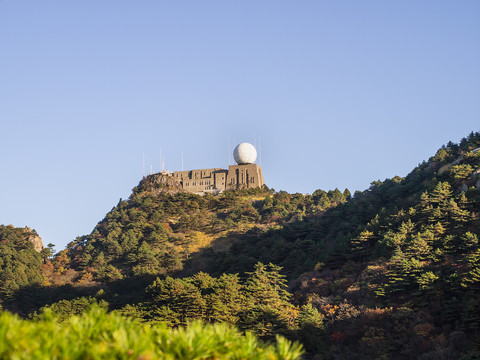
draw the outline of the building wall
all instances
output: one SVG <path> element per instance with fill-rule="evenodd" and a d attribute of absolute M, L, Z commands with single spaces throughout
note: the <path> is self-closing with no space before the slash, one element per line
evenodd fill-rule
<path fill-rule="evenodd" d="M 254 164 L 247 164 L 245 165 L 235 165 L 229 166 L 227 178 L 226 189 L 258 188 L 264 185 L 264 181 L 262 171 L 258 165 Z"/>
<path fill-rule="evenodd" d="M 257 188 L 264 185 L 264 181 L 261 167 L 255 164 L 247 164 L 245 165 L 231 165 L 228 170 L 219 168 L 209 169 L 201 169 L 186 171 L 179 171 L 171 174 L 181 185 L 183 190 L 187 192 L 196 193 L 214 192 L 223 191 L 227 189 Z"/>

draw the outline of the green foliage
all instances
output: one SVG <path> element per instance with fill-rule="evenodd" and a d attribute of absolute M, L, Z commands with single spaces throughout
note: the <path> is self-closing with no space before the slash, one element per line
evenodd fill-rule
<path fill-rule="evenodd" d="M 244 279 L 235 274 L 222 274 L 218 279 L 205 273 L 199 273 L 191 277 L 176 279 L 168 277 L 162 280 L 157 278 L 147 289 L 147 300 L 135 308 L 128 307 L 120 311 L 150 322 L 165 322 L 172 326 L 183 326 L 194 320 L 200 320 L 208 322 L 221 322 L 236 326 L 245 331 L 251 331 L 263 339 L 273 341 L 278 334 L 282 334 L 292 339 L 308 343 L 311 349 L 321 349 L 323 344 L 322 340 L 318 338 L 323 332 L 323 317 L 313 306 L 303 306 L 299 309 L 290 302 L 291 294 L 286 291 L 285 277 L 280 274 L 280 268 L 272 264 L 266 265 L 260 263 L 255 266 L 254 271 L 246 274 Z"/>
<path fill-rule="evenodd" d="M 417 281 L 418 281 L 419 287 L 421 290 L 428 291 L 433 289 L 436 281 L 439 279 L 439 276 L 435 274 L 431 271 L 429 271 L 422 273 L 419 277 Z"/>
<path fill-rule="evenodd" d="M 461 285 L 464 287 L 471 289 L 476 289 L 478 293 L 480 288 L 480 250 L 477 245 L 477 247 L 475 250 L 468 254 L 466 258 L 467 264 L 467 270 L 464 274 Z"/>
<path fill-rule="evenodd" d="M 266 265 L 259 263 L 254 266 L 254 271 L 249 273 L 245 283 L 245 306 L 242 310 L 242 318 L 241 320 L 242 328 L 251 329 L 261 336 L 266 337 L 270 337 L 287 329 L 293 329 L 296 322 L 296 313 L 293 306 L 289 301 L 291 294 L 286 291 L 286 283 L 285 276 L 280 274 L 281 268 L 272 264 Z"/>
<path fill-rule="evenodd" d="M 34 285 L 38 285 L 43 283 L 43 278 L 41 270 L 42 260 L 40 254 L 35 251 L 32 243 L 27 240 L 28 237 L 37 234 L 22 228 L 16 228 L 10 225 L 8 226 L 0 225 L 0 298 L 8 298 L 12 296 L 15 291 L 27 286 Z"/>
<path fill-rule="evenodd" d="M 182 269 L 187 263 L 192 251 L 198 251 L 199 245 L 195 243 L 196 232 L 200 232 L 206 236 L 214 239 L 221 232 L 237 233 L 245 240 L 250 236 L 245 232 L 254 225 L 256 229 L 266 229 L 291 223 L 298 223 L 306 217 L 310 217 L 347 202 L 351 195 L 347 188 L 343 193 L 337 189 L 326 192 L 318 189 L 313 195 L 291 194 L 281 191 L 276 193 L 266 189 L 255 189 L 227 191 L 218 196 L 202 196 L 186 193 L 169 194 L 159 190 L 147 179 L 143 180 L 127 201 L 120 201 L 96 227 L 90 235 L 78 238 L 68 245 L 71 265 L 75 270 L 85 272 L 89 268 L 96 281 L 104 282 L 117 280 L 125 276 L 150 276 L 170 274 Z M 305 249 L 311 246 L 311 240 L 307 240 L 308 245 L 301 244 L 295 252 L 296 258 L 291 258 L 295 262 L 305 257 Z M 233 271 L 246 271 L 257 262 L 253 260 Z M 284 264 L 273 257 L 274 262 Z"/>
<path fill-rule="evenodd" d="M 431 160 L 437 162 L 443 162 L 449 158 L 451 156 L 450 153 L 449 149 L 447 149 L 443 147 L 444 148 L 439 149 L 436 154 Z"/>
<path fill-rule="evenodd" d="M 216 278 L 204 273 L 199 273 L 191 277 L 180 279 L 168 277 L 162 280 L 157 278 L 147 289 L 148 300 L 142 306 L 147 320 L 166 321 L 173 325 L 184 325 L 193 319 L 198 319 L 211 322 L 224 322 L 238 326 L 242 329 L 254 331 L 258 335 L 273 339 L 276 334 L 299 330 L 297 320 L 299 315 L 294 306 L 289 302 L 291 294 L 286 291 L 286 283 L 285 276 L 280 274 L 281 268 L 272 264 L 267 265 L 257 263 L 253 272 L 247 273 L 244 281 L 234 274 L 224 274 Z M 306 313 L 301 323 L 310 326 L 318 326 L 321 330 L 322 324 L 320 317 L 308 322 Z"/>
<path fill-rule="evenodd" d="M 474 170 L 470 164 L 460 164 L 462 165 L 457 165 L 453 166 L 451 171 L 452 175 L 455 180 L 465 180 L 469 178 Z"/>
<path fill-rule="evenodd" d="M 55 245 L 51 243 L 49 243 L 45 248 L 41 250 L 40 254 L 42 258 L 44 260 L 52 257 L 55 253 L 54 247 Z"/>
<path fill-rule="evenodd" d="M 303 342 L 309 356 L 317 354 L 326 358 L 395 358 L 399 353 L 406 358 L 466 357 L 478 355 L 480 276 L 479 220 L 480 192 L 475 186 L 480 178 L 480 151 L 471 151 L 480 147 L 480 133 L 472 133 L 458 144 L 450 143 L 442 147 L 435 156 L 421 163 L 407 176 L 375 181 L 363 191 L 317 190 L 311 195 L 294 194 L 266 189 L 227 191 L 217 196 L 199 196 L 187 193 L 169 194 L 146 179 L 141 182 L 127 201 L 120 201 L 89 235 L 77 238 L 50 260 L 44 251 L 44 270 L 53 264 L 55 275 L 73 272 L 72 281 L 103 287 L 105 292 L 100 298 L 107 300 L 112 311 L 147 322 L 166 322 L 174 326 L 185 326 L 194 319 L 206 322 L 222 322 L 252 331 L 263 339 L 273 340 L 278 333 Z M 50 308 L 60 314 L 77 314 L 87 308 L 93 298 L 70 299 L 65 304 L 57 300 Z M 7 266 L 0 279 L 13 279 L 17 284 L 9 289 L 10 294 L 20 294 L 32 280 L 24 281 L 22 273 L 12 274 L 13 269 L 28 270 L 24 267 Z M 9 243 L 2 259 L 15 259 L 23 247 L 21 238 Z M 12 308 L 12 300 L 4 306 Z M 287 278 L 291 292 L 287 292 Z"/>
<path fill-rule="evenodd" d="M 59 319 L 47 311 L 42 319 L 34 322 L 20 319 L 6 312 L 0 314 L 0 358 L 5 359 L 149 359 L 212 359 L 224 358 L 245 359 L 299 359 L 302 354 L 301 345 L 290 342 L 278 336 L 274 345 L 266 345 L 258 341 L 255 336 L 248 332 L 243 336 L 234 328 L 223 324 L 207 325 L 195 321 L 184 328 L 171 329 L 162 324 L 149 325 L 114 314 L 107 315 L 101 308 L 94 307 L 82 315 L 74 315 L 60 324 Z"/>
<path fill-rule="evenodd" d="M 98 302 L 96 298 L 92 297 L 81 297 L 71 300 L 61 300 L 57 302 L 47 306 L 43 307 L 38 314 L 34 313 L 32 316 L 33 319 L 49 319 L 53 314 L 60 323 L 64 321 L 75 315 L 80 315 L 92 308 L 97 306 L 104 309 L 108 309 L 108 304 L 106 301 L 102 301 Z"/>

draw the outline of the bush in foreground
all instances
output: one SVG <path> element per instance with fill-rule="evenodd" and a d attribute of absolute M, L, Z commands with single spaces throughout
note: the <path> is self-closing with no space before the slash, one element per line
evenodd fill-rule
<path fill-rule="evenodd" d="M 195 322 L 183 327 L 172 329 L 162 324 L 153 326 L 114 314 L 106 314 L 105 310 L 98 307 L 94 307 L 80 316 L 74 316 L 62 323 L 47 310 L 39 321 L 23 320 L 7 312 L 0 313 L 0 359 L 141 359 L 145 360 L 166 359 L 299 359 L 302 353 L 301 345 L 289 341 L 278 335 L 275 345 L 262 344 L 255 336 L 248 332 L 244 336 L 236 328 L 223 324 L 215 324 L 211 325 Z"/>

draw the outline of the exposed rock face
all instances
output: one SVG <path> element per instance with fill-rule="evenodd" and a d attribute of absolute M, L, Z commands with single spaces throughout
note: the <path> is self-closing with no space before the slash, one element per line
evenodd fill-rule
<path fill-rule="evenodd" d="M 480 175 L 480 168 L 477 168 L 477 169 L 473 171 L 472 175 L 472 179 L 474 179 L 478 176 Z"/>
<path fill-rule="evenodd" d="M 38 252 L 39 252 L 44 249 L 43 243 L 41 237 L 38 236 L 35 231 L 29 228 L 30 227 L 25 227 L 25 232 L 27 236 L 26 239 L 27 240 L 33 243 L 34 247 L 34 249 Z"/>
<path fill-rule="evenodd" d="M 476 186 L 475 184 L 476 189 L 480 191 L 480 179 L 479 179 L 476 184 Z"/>
<path fill-rule="evenodd" d="M 463 156 L 459 156 L 457 159 L 450 164 L 450 165 L 454 166 L 452 165 L 457 165 L 462 161 L 464 157 Z"/>
<path fill-rule="evenodd" d="M 458 191 L 459 192 L 464 193 L 468 191 L 468 186 L 464 183 L 462 183 L 459 188 Z"/>
<path fill-rule="evenodd" d="M 140 182 L 139 187 L 143 190 L 150 191 L 154 196 L 162 192 L 173 194 L 177 193 L 182 191 L 182 187 L 180 183 L 177 179 L 172 176 L 161 174 L 153 174 L 155 175 L 150 175 L 145 178 Z"/>
<path fill-rule="evenodd" d="M 452 168 L 452 164 L 445 164 L 447 165 L 443 165 L 438 171 L 438 173 L 439 175 L 451 169 Z"/>

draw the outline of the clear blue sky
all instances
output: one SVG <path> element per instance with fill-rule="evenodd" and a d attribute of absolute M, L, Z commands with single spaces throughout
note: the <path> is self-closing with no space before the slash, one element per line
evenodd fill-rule
<path fill-rule="evenodd" d="M 310 193 L 317 189 L 365 190 L 373 180 L 403 176 L 450 140 L 457 142 L 471 131 L 480 131 L 480 1 L 425 1 L 238 1 L 4 0 L 0 4 L 0 223 L 34 227 L 46 243 L 53 242 L 58 251 L 78 235 L 88 234 L 120 198 L 127 198 L 142 177 L 142 153 L 148 168 L 159 169 L 162 150 L 169 170 L 180 170 L 182 150 L 185 169 L 228 166 L 228 144 L 261 139 L 263 172 L 267 185 L 281 191 Z"/>

